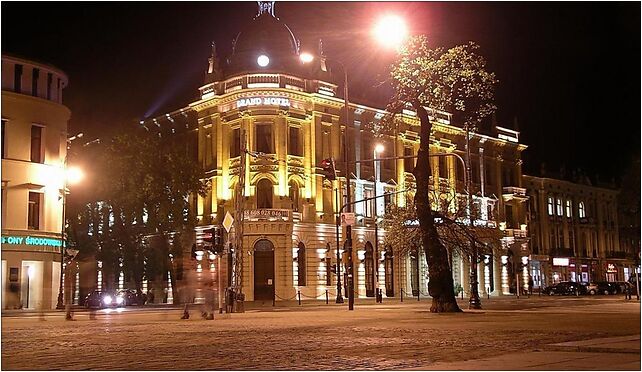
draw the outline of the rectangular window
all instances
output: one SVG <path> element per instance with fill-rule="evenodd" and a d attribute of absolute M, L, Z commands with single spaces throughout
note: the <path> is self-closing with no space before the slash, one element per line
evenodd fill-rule
<path fill-rule="evenodd" d="M 272 129 L 272 125 L 269 123 L 261 123 L 256 125 L 256 151 L 261 152 L 268 154 L 274 154 L 273 148 L 274 146 L 273 142 Z"/>
<path fill-rule="evenodd" d="M 556 211 L 558 216 L 562 216 L 563 214 L 562 204 L 562 200 L 559 198 L 557 198 L 556 201 Z"/>
<path fill-rule="evenodd" d="M 30 157 L 31 162 L 39 163 L 43 163 L 42 148 L 42 127 L 37 125 L 32 125 L 31 130 L 31 159 Z"/>
<path fill-rule="evenodd" d="M 237 128 L 232 130 L 232 142 L 230 148 L 230 156 L 231 158 L 235 157 L 240 156 L 240 130 L 241 129 Z"/>
<path fill-rule="evenodd" d="M 303 155 L 301 150 L 302 150 L 300 142 L 300 129 L 297 127 L 289 127 L 289 133 L 288 152 L 290 155 L 301 156 Z"/>
<path fill-rule="evenodd" d="M 404 147 L 404 157 L 404 168 L 405 172 L 411 172 L 414 170 L 415 164 L 415 158 L 407 158 L 407 157 L 415 155 L 412 147 Z"/>
<path fill-rule="evenodd" d="M 32 96 L 37 97 L 38 95 L 38 87 L 39 73 L 39 69 L 35 68 L 32 71 Z"/>
<path fill-rule="evenodd" d="M 439 176 L 442 178 L 448 178 L 448 166 L 447 157 L 445 156 L 439 156 Z"/>
<path fill-rule="evenodd" d="M 14 77 L 14 91 L 17 93 L 21 93 L 21 82 L 22 78 L 23 66 L 19 64 L 15 64 Z"/>
<path fill-rule="evenodd" d="M 513 184 L 513 175 L 512 168 L 508 165 L 504 167 L 503 168 L 503 182 L 504 186 L 512 186 Z"/>
<path fill-rule="evenodd" d="M 364 202 L 365 206 L 364 211 L 365 217 L 371 217 L 373 216 L 374 204 L 374 200 L 369 200 Z M 364 199 L 371 198 L 374 196 L 373 190 L 368 189 L 364 189 Z"/>
<path fill-rule="evenodd" d="M 554 202 L 552 197 L 548 197 L 547 202 L 547 207 L 548 215 L 550 216 L 554 215 Z"/>
<path fill-rule="evenodd" d="M 331 139 L 330 130 L 325 128 L 323 129 L 322 146 L 322 154 L 323 158 L 327 158 L 331 157 L 332 152 L 331 149 Z"/>
<path fill-rule="evenodd" d="M 511 205 L 507 205 L 505 206 L 506 218 L 506 227 L 512 229 L 513 227 L 513 209 Z"/>
<path fill-rule="evenodd" d="M 572 207 L 571 200 L 566 200 L 566 216 L 567 218 L 571 218 L 572 214 Z"/>
<path fill-rule="evenodd" d="M 47 89 L 46 96 L 49 101 L 51 98 L 51 94 L 52 76 L 53 78 L 52 73 L 48 73 L 47 76 Z"/>
<path fill-rule="evenodd" d="M 2 119 L 1 134 L 1 151 L 2 159 L 6 158 L 5 157 L 5 127 L 7 120 Z"/>
<path fill-rule="evenodd" d="M 28 211 L 28 229 L 36 230 L 40 230 L 40 210 L 41 200 L 42 194 L 35 192 L 29 192 Z"/>

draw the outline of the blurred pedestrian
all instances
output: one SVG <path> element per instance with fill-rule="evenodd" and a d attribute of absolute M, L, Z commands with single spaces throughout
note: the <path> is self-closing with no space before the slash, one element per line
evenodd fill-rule
<path fill-rule="evenodd" d="M 212 280 L 208 280 L 204 286 L 204 303 L 202 309 L 202 317 L 207 320 L 214 320 L 214 308 L 215 296 L 214 283 Z"/>
<path fill-rule="evenodd" d="M 534 282 L 532 276 L 529 275 L 528 283 L 529 291 L 529 295 L 532 295 L 533 288 Z"/>

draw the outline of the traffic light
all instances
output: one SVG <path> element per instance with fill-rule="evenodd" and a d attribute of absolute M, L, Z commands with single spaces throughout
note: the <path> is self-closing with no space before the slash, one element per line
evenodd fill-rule
<path fill-rule="evenodd" d="M 336 169 L 334 160 L 331 156 L 331 158 L 327 158 L 322 160 L 320 165 L 321 165 L 323 175 L 329 180 L 336 180 Z"/>

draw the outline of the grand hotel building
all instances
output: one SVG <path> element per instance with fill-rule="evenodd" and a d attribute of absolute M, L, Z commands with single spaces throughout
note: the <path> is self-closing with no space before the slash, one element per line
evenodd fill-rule
<path fill-rule="evenodd" d="M 419 145 L 419 121 L 414 112 L 405 110 L 395 133 L 384 133 L 376 138 L 373 129 L 387 113 L 382 109 L 350 101 L 346 111 L 338 82 L 343 80 L 343 71 L 336 69 L 319 46 L 308 50 L 314 57 L 308 64 L 301 61 L 302 48 L 291 30 L 275 16 L 272 2 L 259 2 L 259 13 L 235 38 L 231 55 L 224 62 L 220 61 L 213 46 L 204 85 L 200 89 L 200 99 L 178 110 L 141 122 L 146 127 L 162 131 L 186 131 L 192 135 L 200 162 L 207 172 L 208 192 L 205 197 L 193 197 L 198 213 L 197 244 L 204 229 L 221 226 L 227 212 L 236 217 L 235 189 L 239 182 L 239 171 L 244 170 L 243 231 L 243 290 L 247 300 L 291 299 L 299 290 L 305 298 L 324 298 L 326 289 L 333 298 L 336 292 L 336 276 L 329 270 L 336 262 L 336 240 L 335 219 L 344 197 L 348 177 L 353 201 L 405 189 L 413 184 L 414 158 L 383 161 L 376 173 L 372 162 L 353 163 L 358 160 L 372 159 L 375 145 L 381 143 L 385 149 L 380 157 L 416 156 Z M 514 276 L 507 262 L 509 248 L 519 260 L 529 258 L 525 206 L 528 197 L 522 187 L 521 153 L 527 146 L 520 144 L 518 131 L 494 125 L 491 133 L 475 133 L 470 140 L 474 202 L 483 213 L 477 224 L 501 230 L 503 250 L 486 256 L 479 270 L 480 293 L 496 295 L 507 294 L 516 276 L 524 284 L 525 271 Z M 360 297 L 374 296 L 374 288 L 384 288 L 384 296 L 399 297 L 402 290 L 407 294 L 428 295 L 425 258 L 412 252 L 394 252 L 383 244 L 385 232 L 379 227 L 379 244 L 375 244 L 375 222 L 380 220 L 388 203 L 405 204 L 405 194 L 378 199 L 376 217 L 374 202 L 362 202 L 355 205 L 356 220 L 353 229 L 356 295 Z M 431 111 L 434 124 L 431 152 L 465 154 L 465 133 L 448 113 Z M 463 189 L 463 169 L 454 157 L 433 157 L 433 188 L 460 194 Z M 469 291 L 469 264 L 455 254 L 453 264 L 455 283 Z M 327 158 L 336 158 L 338 178 L 332 182 L 324 177 L 320 163 Z M 216 270 L 205 255 L 197 270 Z M 245 165 L 240 164 L 243 147 L 253 156 L 245 156 Z M 341 246 L 345 238 L 345 229 L 341 229 L 339 238 Z M 344 148 L 350 164 L 346 170 Z M 226 271 L 225 255 L 221 269 Z M 374 175 L 380 180 L 375 187 Z"/>

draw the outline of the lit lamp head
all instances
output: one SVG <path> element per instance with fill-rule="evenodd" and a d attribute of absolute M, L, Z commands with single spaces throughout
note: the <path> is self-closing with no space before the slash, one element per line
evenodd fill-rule
<path fill-rule="evenodd" d="M 376 154 L 380 154 L 384 152 L 384 148 L 383 144 L 380 143 L 376 145 L 374 150 Z"/>
<path fill-rule="evenodd" d="M 269 65 L 270 61 L 269 57 L 263 54 L 261 54 L 257 59 L 257 64 L 261 67 L 265 67 Z"/>
<path fill-rule="evenodd" d="M 76 167 L 68 167 L 66 170 L 66 179 L 69 184 L 76 184 L 78 183 L 84 178 L 84 174 L 80 168 Z"/>
<path fill-rule="evenodd" d="M 405 22 L 401 17 L 393 15 L 387 15 L 380 19 L 373 31 L 374 36 L 378 42 L 387 47 L 399 48 L 407 36 L 407 30 Z"/>
<path fill-rule="evenodd" d="M 299 55 L 299 58 L 302 63 L 309 63 L 313 61 L 314 60 L 314 56 L 311 54 L 307 52 L 304 52 Z"/>

